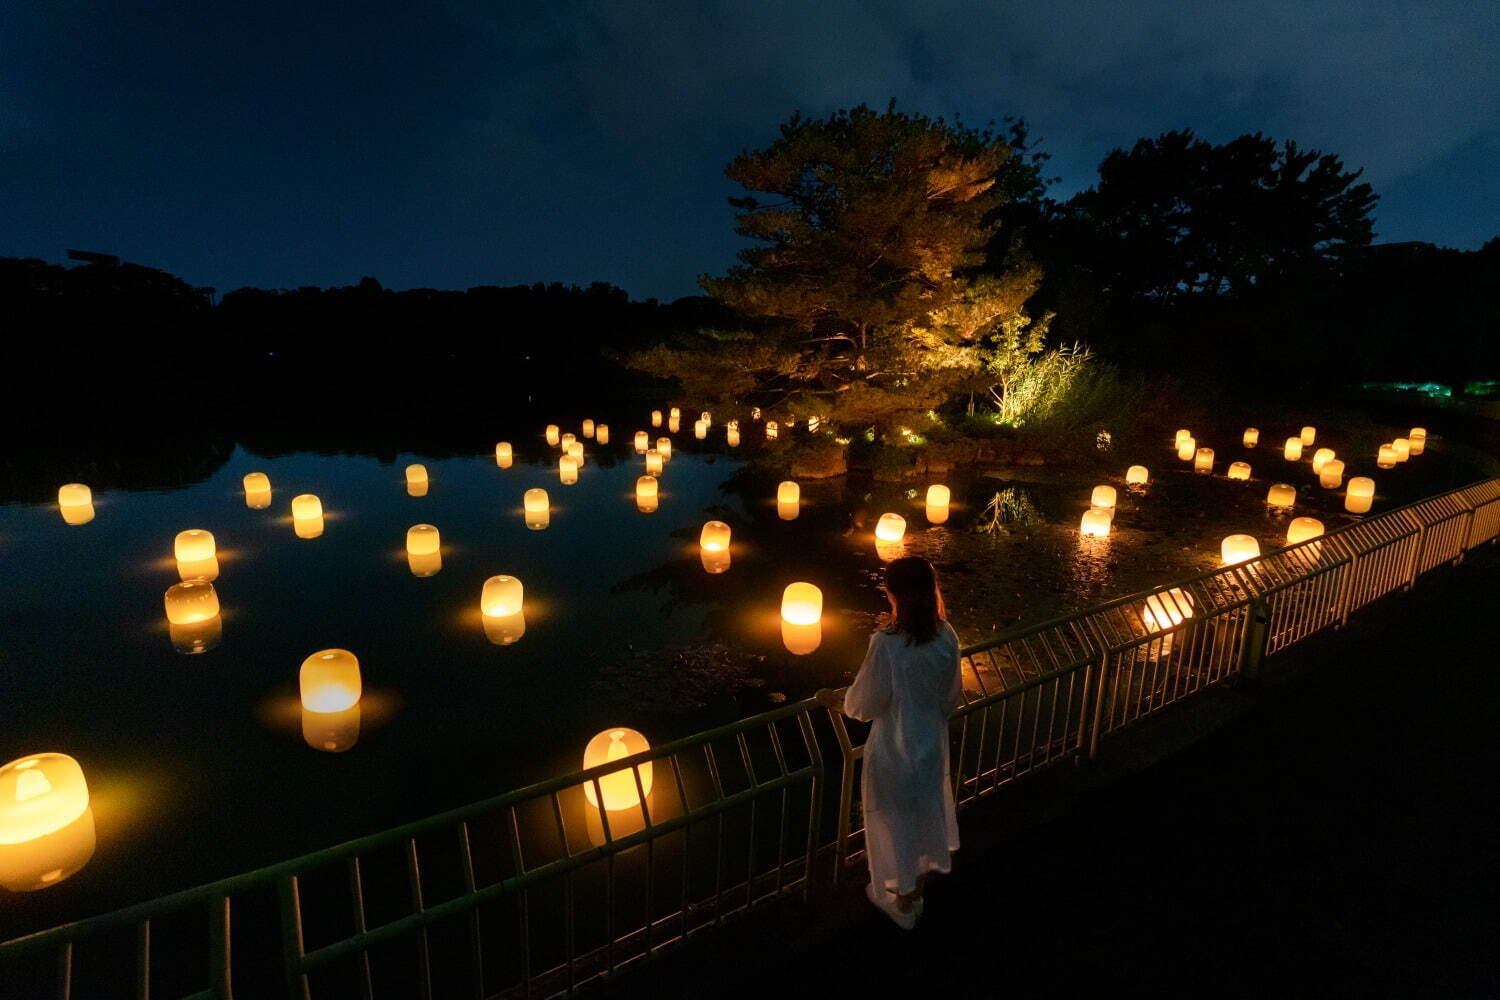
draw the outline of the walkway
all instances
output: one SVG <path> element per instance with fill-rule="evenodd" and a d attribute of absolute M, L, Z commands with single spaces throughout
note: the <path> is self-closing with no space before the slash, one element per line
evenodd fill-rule
<path fill-rule="evenodd" d="M 1321 635 L 1268 662 L 1276 679 L 1257 694 L 1218 690 L 1114 740 L 1097 766 L 1041 774 L 965 815 L 961 866 L 930 894 L 925 921 L 914 933 L 901 933 L 868 907 L 858 890 L 842 891 L 812 907 L 790 904 L 744 920 L 618 979 L 598 996 L 914 997 L 1151 996 L 1234 997 L 1500 997 L 1500 609 L 1500 550 L 1489 547 L 1352 622 L 1348 631 Z M 1197 729 L 1202 738 L 1184 745 L 1183 733 Z"/>

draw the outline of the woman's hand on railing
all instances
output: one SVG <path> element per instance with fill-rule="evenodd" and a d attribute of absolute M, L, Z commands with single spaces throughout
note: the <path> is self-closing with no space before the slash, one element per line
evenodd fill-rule
<path fill-rule="evenodd" d="M 824 707 L 831 712 L 843 714 L 844 710 L 844 689 L 834 690 L 823 688 L 814 693 L 814 698 Z"/>

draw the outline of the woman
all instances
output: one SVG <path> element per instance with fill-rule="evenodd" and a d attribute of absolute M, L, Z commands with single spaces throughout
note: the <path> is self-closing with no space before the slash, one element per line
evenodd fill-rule
<path fill-rule="evenodd" d="M 947 873 L 959 841 L 948 763 L 948 719 L 962 698 L 958 638 L 946 618 L 934 568 L 923 558 L 907 557 L 888 564 L 885 587 L 891 606 L 890 625 L 872 635 L 859 675 L 843 695 L 824 689 L 815 696 L 827 708 L 873 724 L 865 748 L 862 784 L 866 852 L 872 879 L 866 891 L 870 900 L 902 928 L 911 929 L 920 915 L 924 883 L 931 872 Z"/>

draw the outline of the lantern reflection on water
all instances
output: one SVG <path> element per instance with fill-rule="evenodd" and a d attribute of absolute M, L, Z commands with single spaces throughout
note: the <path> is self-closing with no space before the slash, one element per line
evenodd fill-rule
<path fill-rule="evenodd" d="M 207 652 L 217 646 L 222 637 L 222 615 L 215 615 L 204 620 L 185 624 L 169 623 L 168 628 L 170 641 L 176 651 L 185 655 L 195 655 Z"/>
<path fill-rule="evenodd" d="M 1250 465 L 1242 461 L 1236 461 L 1228 467 L 1227 477 L 1232 480 L 1248 481 L 1250 479 L 1252 470 Z"/>
<path fill-rule="evenodd" d="M 442 570 L 442 559 L 440 549 L 427 553 L 413 553 L 408 550 L 407 557 L 409 569 L 413 576 L 420 578 L 427 578 L 435 575 Z"/>
<path fill-rule="evenodd" d="M 304 709 L 316 713 L 342 712 L 358 703 L 362 695 L 362 680 L 359 662 L 353 653 L 344 649 L 333 648 L 320 651 L 309 656 L 303 661 L 299 673 L 300 700 Z"/>
<path fill-rule="evenodd" d="M 526 627 L 525 611 L 506 616 L 482 616 L 483 626 L 486 637 L 493 645 L 511 645 L 524 636 Z"/>
<path fill-rule="evenodd" d="M 652 788 L 652 763 L 648 761 L 635 766 L 611 772 L 584 783 L 585 796 L 590 806 L 600 807 L 600 798 L 596 793 L 595 780 L 603 799 L 603 808 L 609 812 L 634 808 L 640 803 L 642 794 L 649 796 Z M 650 744 L 643 735 L 635 730 L 621 727 L 605 730 L 596 735 L 586 746 L 583 757 L 583 770 L 599 767 L 650 750 Z"/>
<path fill-rule="evenodd" d="M 1128 468 L 1126 475 L 1126 479 L 1127 485 L 1147 485 L 1149 482 L 1149 470 L 1144 465 L 1133 465 Z"/>
<path fill-rule="evenodd" d="M 91 502 L 87 504 L 66 506 L 60 507 L 60 513 L 65 523 L 72 526 L 80 525 L 88 523 L 94 519 L 96 512 Z M 269 493 L 266 500 L 269 502 Z"/>
<path fill-rule="evenodd" d="M 1289 508 L 1295 505 L 1296 497 L 1296 490 L 1288 484 L 1280 483 L 1270 487 L 1267 496 L 1267 503 L 1271 506 L 1277 508 Z"/>
<path fill-rule="evenodd" d="M 346 709 L 326 712 L 310 710 L 304 707 L 301 712 L 301 726 L 304 740 L 309 747 L 325 752 L 338 753 L 348 751 L 356 745 L 360 732 L 362 706 L 356 703 Z"/>
<path fill-rule="evenodd" d="M 35 891 L 55 885 L 77 872 L 90 860 L 95 848 L 95 829 L 87 785 L 81 768 L 72 757 L 57 752 L 28 755 L 0 767 L 0 886 L 15 892 Z"/>
<path fill-rule="evenodd" d="M 1221 563 L 1225 566 L 1235 565 L 1258 557 L 1260 553 L 1258 540 L 1253 536 L 1246 534 L 1234 534 L 1224 538 L 1221 544 Z"/>
<path fill-rule="evenodd" d="M 948 486 L 941 484 L 933 484 L 928 487 L 925 499 L 925 513 L 929 523 L 936 525 L 945 523 L 949 519 L 951 493 Z"/>
<path fill-rule="evenodd" d="M 730 549 L 716 550 L 704 549 L 700 547 L 700 561 L 704 570 L 710 574 L 720 574 L 727 571 L 731 565 L 732 558 Z"/>
<path fill-rule="evenodd" d="M 175 584 L 168 588 L 164 597 L 165 611 L 169 624 L 188 625 L 212 619 L 220 614 L 220 605 L 213 584 L 205 580 L 193 579 Z"/>
<path fill-rule="evenodd" d="M 323 534 L 325 525 L 323 516 L 321 514 L 314 516 L 294 518 L 294 530 L 298 538 L 311 539 L 319 537 Z"/>
<path fill-rule="evenodd" d="M 1245 448 L 1253 448 L 1257 446 L 1260 432 L 1258 428 L 1250 427 L 1243 432 L 1242 441 Z"/>
<path fill-rule="evenodd" d="M 1096 508 L 1105 509 L 1113 508 L 1116 504 L 1117 492 L 1113 486 L 1107 485 L 1098 485 L 1093 488 L 1091 496 L 1091 506 Z"/>
<path fill-rule="evenodd" d="M 1299 461 L 1302 456 L 1303 443 L 1301 439 L 1297 437 L 1291 437 L 1286 440 L 1284 447 L 1284 458 L 1289 461 Z"/>
<path fill-rule="evenodd" d="M 541 530 L 548 526 L 550 519 L 550 500 L 545 489 L 533 488 L 526 491 L 523 497 L 524 520 L 527 527 L 533 530 Z"/>
<path fill-rule="evenodd" d="M 1341 484 L 1346 464 L 1337 458 L 1324 463 L 1319 473 L 1320 486 L 1329 489 L 1338 488 Z"/>
<path fill-rule="evenodd" d="M 1375 484 L 1373 479 L 1365 477 L 1353 477 L 1349 481 L 1346 493 L 1345 509 L 1349 512 L 1360 514 L 1367 513 L 1371 508 L 1375 490 Z"/>
<path fill-rule="evenodd" d="M 512 445 L 508 442 L 501 441 L 497 443 L 495 447 L 495 457 L 497 466 L 503 469 L 510 468 L 513 462 L 513 452 Z"/>

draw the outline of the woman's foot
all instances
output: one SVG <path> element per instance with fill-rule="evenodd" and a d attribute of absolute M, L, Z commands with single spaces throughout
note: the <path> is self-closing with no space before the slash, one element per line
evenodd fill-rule
<path fill-rule="evenodd" d="M 876 888 L 873 883 L 867 883 L 865 892 L 868 900 L 898 926 L 905 930 L 910 930 L 914 928 L 921 910 L 920 899 L 905 912 L 900 909 L 895 895 Z"/>

